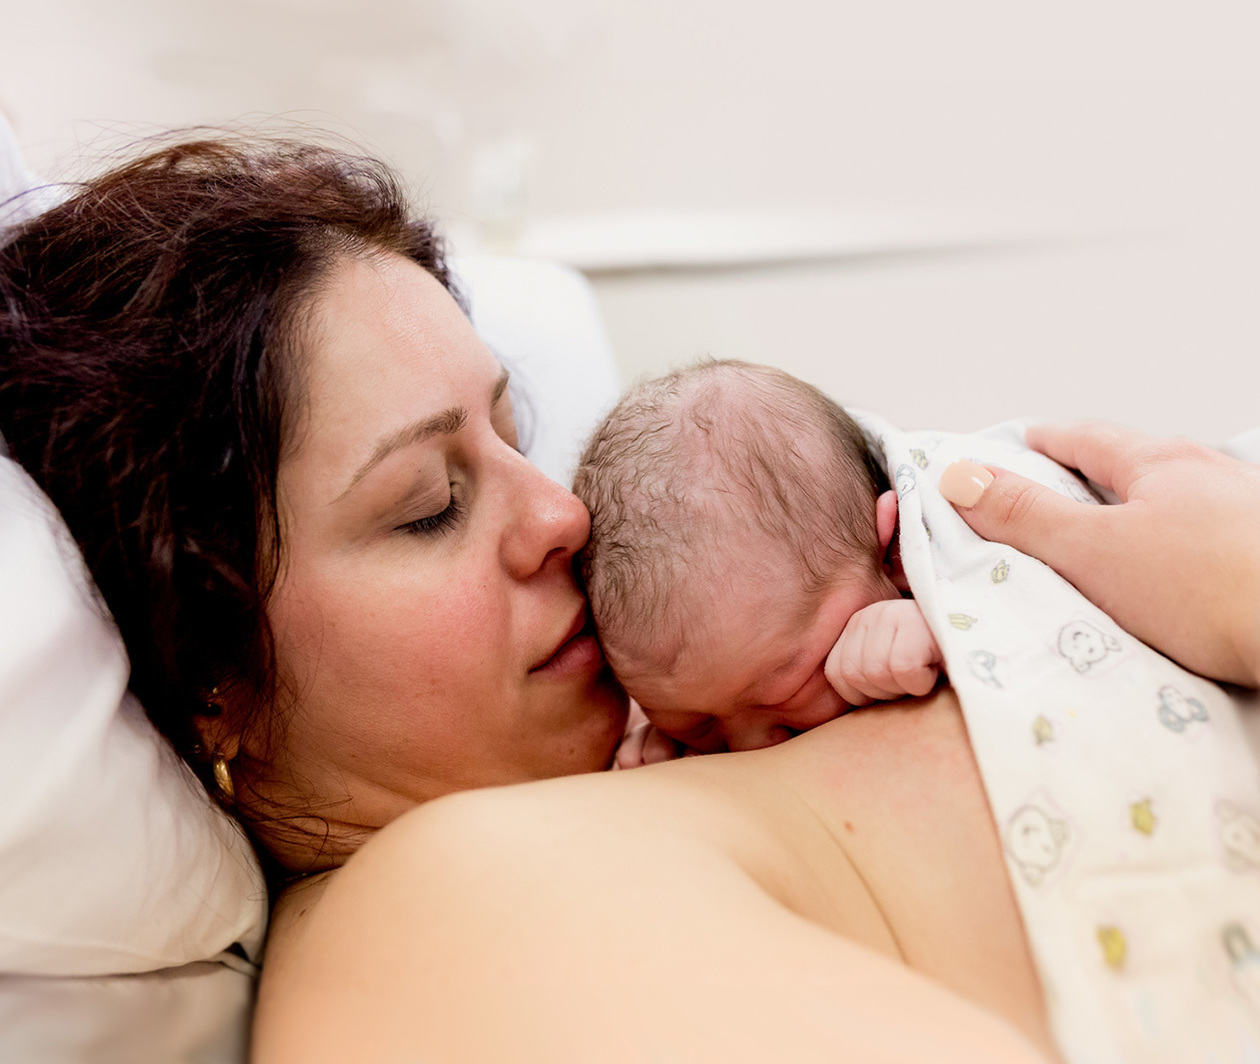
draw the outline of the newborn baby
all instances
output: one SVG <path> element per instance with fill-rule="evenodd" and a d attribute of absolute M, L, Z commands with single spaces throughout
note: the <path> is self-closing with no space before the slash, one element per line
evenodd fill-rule
<path fill-rule="evenodd" d="M 596 431 L 582 458 L 573 488 L 591 510 L 592 532 L 580 560 L 599 637 L 614 673 L 651 722 L 630 733 L 616 757 L 621 768 L 681 754 L 753 749 L 776 743 L 870 701 L 929 693 L 935 684 L 942 656 L 916 604 L 900 592 L 907 590 L 895 547 L 897 497 L 867 451 L 859 428 L 841 408 L 813 387 L 777 369 L 734 361 L 709 361 L 639 385 L 625 396 Z"/>

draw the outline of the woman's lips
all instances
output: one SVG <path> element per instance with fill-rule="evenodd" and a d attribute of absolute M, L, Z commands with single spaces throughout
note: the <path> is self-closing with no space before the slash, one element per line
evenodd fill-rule
<path fill-rule="evenodd" d="M 589 628 L 585 606 L 577 615 L 562 639 L 550 656 L 529 670 L 530 674 L 563 675 L 578 671 L 586 671 L 603 665 L 602 653 L 592 631 Z"/>

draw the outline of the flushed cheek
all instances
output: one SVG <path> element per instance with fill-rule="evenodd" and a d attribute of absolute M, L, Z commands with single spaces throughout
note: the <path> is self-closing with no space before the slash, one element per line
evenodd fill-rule
<path fill-rule="evenodd" d="M 493 611 L 478 609 L 475 603 L 464 601 L 462 610 L 451 612 L 440 604 L 406 603 L 406 608 L 371 606 L 362 611 L 339 615 L 330 630 L 342 671 L 396 692 L 401 698 L 426 700 L 450 696 L 453 691 L 491 685 L 507 650 L 507 639 Z"/>
<path fill-rule="evenodd" d="M 272 600 L 271 619 L 278 638 L 278 649 L 287 659 L 287 671 L 301 687 L 312 683 L 344 691 L 348 696 L 379 697 L 391 695 L 407 703 L 449 693 L 450 686 L 492 660 L 495 646 L 502 655 L 506 641 L 501 630 L 502 618 L 478 592 L 478 582 L 448 588 L 448 595 L 434 596 L 430 587 L 378 572 L 324 574 L 292 572 Z"/>

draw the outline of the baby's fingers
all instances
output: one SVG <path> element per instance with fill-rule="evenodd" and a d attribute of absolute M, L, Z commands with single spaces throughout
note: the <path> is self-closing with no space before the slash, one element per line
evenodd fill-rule
<path fill-rule="evenodd" d="M 675 759 L 681 755 L 684 749 L 679 743 L 655 727 L 650 727 L 642 752 L 642 764 L 655 764 Z"/>
<path fill-rule="evenodd" d="M 632 728 L 623 739 L 615 754 L 613 767 L 617 769 L 626 769 L 638 767 L 648 762 L 644 761 L 645 744 L 649 736 L 654 730 L 649 723 L 644 722 Z"/>
<path fill-rule="evenodd" d="M 931 692 L 936 685 L 939 673 L 937 666 L 929 664 L 895 666 L 893 670 L 893 682 L 902 694 L 917 697 L 923 696 Z"/>
<path fill-rule="evenodd" d="M 900 693 L 917 697 L 925 696 L 935 687 L 943 659 L 938 645 L 921 613 L 917 608 L 902 612 L 903 623 L 899 625 L 891 647 L 888 660 L 893 684 Z"/>
<path fill-rule="evenodd" d="M 871 648 L 868 644 L 868 659 L 861 675 L 851 680 L 857 687 L 873 699 L 881 701 L 894 700 L 910 693 L 902 676 L 903 671 L 908 675 L 914 672 L 913 668 L 900 669 L 893 664 L 886 653 L 876 657 L 869 656 Z"/>
<path fill-rule="evenodd" d="M 904 693 L 897 682 L 892 664 L 895 649 L 906 641 L 902 621 L 902 611 L 896 608 L 900 603 L 886 602 L 862 613 L 863 625 L 866 631 L 857 665 L 857 671 L 849 676 L 849 682 L 869 697 L 876 700 L 892 700 Z"/>
<path fill-rule="evenodd" d="M 860 650 L 855 656 L 843 651 L 833 664 L 830 658 L 824 669 L 824 674 L 835 691 L 849 706 L 863 706 L 875 701 L 889 700 L 898 697 L 901 693 L 895 686 L 886 667 L 877 667 L 870 661 L 868 650 Z"/>
<path fill-rule="evenodd" d="M 865 635 L 865 627 L 851 622 L 844 630 L 828 656 L 824 665 L 824 676 L 840 698 L 850 706 L 863 706 L 874 700 L 857 687 L 853 681 L 861 676 L 860 665 L 862 646 Z"/>

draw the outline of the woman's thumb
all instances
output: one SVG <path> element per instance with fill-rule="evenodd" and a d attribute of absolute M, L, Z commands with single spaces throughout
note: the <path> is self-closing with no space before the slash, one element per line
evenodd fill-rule
<path fill-rule="evenodd" d="M 985 539 L 1005 543 L 1056 568 L 1065 560 L 1058 557 L 1064 547 L 1077 537 L 1072 534 L 1077 525 L 1088 519 L 1089 507 L 1075 502 L 1044 486 L 1002 469 L 989 469 L 968 460 L 959 460 L 950 464 L 941 475 L 939 489 L 942 496 L 954 505 L 970 527 Z"/>

